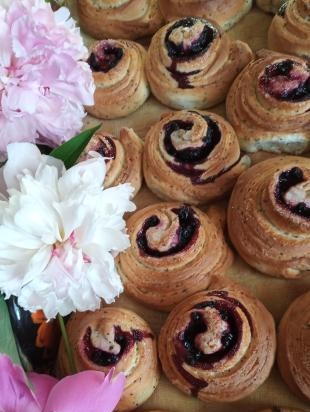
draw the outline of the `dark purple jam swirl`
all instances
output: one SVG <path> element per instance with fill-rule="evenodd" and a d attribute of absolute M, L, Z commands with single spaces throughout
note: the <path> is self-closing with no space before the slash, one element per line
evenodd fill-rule
<path fill-rule="evenodd" d="M 279 100 L 294 102 L 298 102 L 308 100 L 310 97 L 310 68 L 307 69 L 308 75 L 305 73 L 303 74 L 297 70 L 301 68 L 300 63 L 288 59 L 266 67 L 264 75 L 259 80 L 260 87 L 267 93 L 273 97 Z M 299 84 L 296 87 L 291 85 L 297 83 Z"/>
<path fill-rule="evenodd" d="M 224 168 L 214 176 L 210 176 L 206 179 L 202 179 L 201 176 L 206 170 L 198 169 L 194 167 L 204 162 L 205 162 L 210 154 L 221 140 L 221 131 L 217 123 L 208 116 L 204 116 L 197 112 L 192 112 L 200 116 L 207 122 L 208 126 L 206 135 L 202 137 L 202 143 L 200 147 L 190 147 L 185 149 L 177 150 L 173 144 L 172 139 L 172 133 L 181 130 L 188 131 L 193 128 L 193 124 L 190 122 L 185 122 L 181 120 L 175 120 L 168 123 L 164 126 L 164 147 L 168 154 L 174 158 L 175 163 L 171 162 L 167 162 L 168 166 L 177 173 L 190 178 L 192 183 L 196 185 L 201 184 L 205 184 L 213 182 L 219 177 L 237 164 L 240 161 L 241 155 L 236 162 L 229 166 Z"/>
<path fill-rule="evenodd" d="M 101 138 L 94 149 L 97 153 L 101 154 L 104 157 L 114 160 L 116 157 L 116 147 L 114 142 L 112 138 L 105 136 L 103 141 Z"/>
<path fill-rule="evenodd" d="M 287 191 L 291 188 L 305 181 L 303 171 L 297 167 L 292 168 L 292 169 L 282 172 L 279 176 L 278 182 L 275 189 L 275 196 L 278 202 L 289 210 L 293 213 L 302 217 L 309 219 L 310 217 L 310 209 L 305 202 L 301 202 L 295 205 L 291 205 L 286 202 L 284 197 Z"/>
<path fill-rule="evenodd" d="M 178 87 L 182 89 L 194 88 L 190 83 L 189 77 L 201 72 L 197 70 L 190 72 L 181 72 L 177 70 L 177 63 L 188 61 L 195 58 L 208 50 L 212 42 L 217 36 L 217 30 L 205 22 L 204 28 L 197 39 L 193 40 L 190 46 L 184 44 L 184 41 L 180 44 L 176 44 L 169 38 L 173 31 L 179 28 L 185 28 L 194 26 L 196 22 L 201 20 L 190 17 L 179 20 L 170 27 L 165 36 L 165 44 L 169 57 L 172 59 L 171 66 L 166 69 L 171 73 L 171 75 L 176 81 L 178 83 Z"/>
<path fill-rule="evenodd" d="M 182 365 L 185 363 L 193 367 L 205 370 L 209 370 L 213 369 L 215 364 L 225 358 L 231 358 L 239 350 L 243 332 L 243 325 L 242 320 L 236 309 L 241 309 L 247 318 L 252 331 L 252 321 L 249 313 L 239 301 L 233 298 L 228 297 L 227 292 L 219 291 L 215 291 L 208 294 L 208 296 L 220 297 L 223 300 L 209 300 L 196 305 L 191 309 L 195 310 L 191 314 L 191 319 L 185 330 L 181 332 L 174 338 L 175 352 L 173 359 L 176 366 L 181 374 L 192 386 L 192 394 L 197 395 L 200 389 L 208 386 L 208 382 L 196 379 L 185 370 Z M 211 308 L 216 310 L 219 314 L 221 318 L 227 325 L 226 330 L 222 332 L 221 341 L 221 348 L 213 353 L 206 354 L 196 345 L 196 337 L 201 334 L 208 332 L 209 326 L 202 310 L 206 308 Z"/>
<path fill-rule="evenodd" d="M 121 359 L 123 355 L 128 353 L 132 348 L 136 342 L 141 342 L 144 338 L 149 338 L 154 339 L 153 335 L 147 332 L 136 330 L 132 330 L 131 332 L 123 331 L 120 326 L 114 326 L 114 340 L 121 348 L 119 353 L 115 354 L 107 352 L 95 347 L 92 343 L 91 338 L 91 329 L 89 326 L 87 329 L 83 339 L 84 351 L 89 360 L 95 364 L 102 367 L 113 366 L 117 364 Z"/>
<path fill-rule="evenodd" d="M 183 44 L 185 43 L 177 44 L 170 40 L 170 36 L 173 31 L 181 27 L 185 28 L 194 26 L 194 24 L 200 20 L 192 17 L 188 17 L 179 20 L 172 25 L 167 32 L 165 38 L 165 44 L 168 54 L 170 58 L 184 61 L 192 59 L 208 50 L 211 44 L 217 35 L 217 31 L 211 26 L 206 22 L 203 30 L 200 34 L 198 38 L 191 43 L 190 47 L 187 47 Z"/>
<path fill-rule="evenodd" d="M 179 227 L 177 230 L 177 236 L 178 240 L 176 244 L 167 250 L 161 251 L 151 248 L 148 243 L 147 236 L 147 232 L 149 228 L 158 226 L 160 222 L 158 217 L 154 215 L 145 220 L 141 229 L 137 235 L 136 241 L 139 249 L 142 254 L 157 258 L 166 257 L 183 251 L 189 248 L 195 241 L 198 235 L 198 230 L 200 226 L 200 222 L 195 215 L 194 211 L 190 206 L 185 205 L 178 209 L 172 209 L 172 212 L 178 216 L 179 222 Z"/>
<path fill-rule="evenodd" d="M 114 46 L 108 43 L 104 42 L 100 50 L 91 53 L 87 61 L 91 68 L 92 72 L 101 72 L 106 73 L 116 66 L 122 58 L 124 52 L 122 48 Z"/>

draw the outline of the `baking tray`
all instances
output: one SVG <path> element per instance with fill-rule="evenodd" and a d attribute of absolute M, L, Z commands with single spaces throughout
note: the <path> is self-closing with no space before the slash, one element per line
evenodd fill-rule
<path fill-rule="evenodd" d="M 310 404 L 302 401 L 292 394 L 281 378 L 276 365 L 274 365 L 270 377 L 255 393 L 241 400 L 231 403 L 205 403 L 193 397 L 185 395 L 172 385 L 162 373 L 159 385 L 150 399 L 136 411 L 147 411 L 153 409 L 160 409 L 173 412 L 247 412 L 258 411 L 267 407 L 276 406 L 283 406 L 310 412 Z M 252 291 L 255 296 L 261 300 L 273 315 L 277 324 L 292 301 L 298 296 L 310 289 L 310 279 L 289 280 L 273 278 L 263 275 L 251 268 L 235 254 L 235 260 L 233 265 L 227 273 L 228 279 L 238 282 Z M 131 127 L 143 140 L 151 125 L 159 119 L 161 113 L 172 110 L 164 106 L 151 96 L 143 106 L 134 113 L 124 118 L 108 121 L 99 121 L 89 116 L 85 119 L 85 129 L 101 122 L 104 130 L 117 135 L 121 127 Z M 235 26 L 227 32 L 232 40 L 238 39 L 247 42 L 254 52 L 266 47 L 267 35 L 268 28 L 272 19 L 272 15 L 266 14 L 254 6 L 251 11 Z M 138 303 L 123 294 L 115 304 L 132 310 L 147 320 L 157 336 L 167 314 L 152 310 Z M 135 200 L 138 209 L 154 203 L 160 201 L 144 184 Z M 259 153 L 251 155 L 253 164 L 272 155 L 265 153 Z M 225 105 L 221 104 L 208 110 L 225 116 Z M 212 206 L 213 211 L 225 209 L 225 202 L 220 202 Z M 77 18 L 75 7 L 75 1 L 71 0 L 69 3 L 73 16 Z M 84 34 L 85 41 L 88 46 L 94 41 Z M 143 39 L 141 43 L 147 47 L 148 40 Z M 202 210 L 208 211 L 210 205 L 202 208 Z"/>

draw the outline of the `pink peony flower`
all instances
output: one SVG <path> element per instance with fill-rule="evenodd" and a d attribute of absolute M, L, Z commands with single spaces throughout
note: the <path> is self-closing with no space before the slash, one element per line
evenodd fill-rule
<path fill-rule="evenodd" d="M 87 56 L 87 50 L 84 45 L 79 31 L 67 8 L 61 8 L 57 11 L 53 12 L 50 5 L 43 0 L 15 0 L 8 3 L 6 7 L 0 5 L 0 152 L 4 153 L 8 143 L 16 141 L 26 141 L 46 143 L 55 146 L 70 138 L 82 128 L 82 120 L 85 115 L 83 105 L 93 105 L 94 85 L 90 68 L 87 63 L 80 61 Z"/>
<path fill-rule="evenodd" d="M 120 399 L 125 383 L 125 378 L 123 374 L 119 374 L 116 378 L 112 378 L 113 369 L 106 377 L 103 372 L 95 371 L 85 371 L 67 377 L 59 381 L 50 376 L 31 373 L 28 377 L 33 388 L 33 391 L 29 388 L 26 375 L 20 366 L 14 365 L 8 356 L 4 355 L 0 355 L 0 385 L 1 389 L 0 406 L 0 411 L 21 412 L 53 412 L 57 411 L 66 412 L 112 412 Z"/>

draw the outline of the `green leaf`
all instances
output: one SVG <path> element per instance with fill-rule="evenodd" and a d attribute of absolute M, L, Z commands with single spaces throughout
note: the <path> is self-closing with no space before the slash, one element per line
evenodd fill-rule
<path fill-rule="evenodd" d="M 96 131 L 100 129 L 101 124 L 95 127 L 84 131 L 55 149 L 50 153 L 50 155 L 63 161 L 67 169 L 73 166 L 76 162 L 85 148 Z"/>
<path fill-rule="evenodd" d="M 0 332 L 1 330 L 0 337 L 0 353 L 4 353 L 8 355 L 12 359 L 13 363 L 21 365 L 22 364 L 20 358 L 16 343 L 11 324 L 8 309 L 4 297 L 0 294 Z"/>

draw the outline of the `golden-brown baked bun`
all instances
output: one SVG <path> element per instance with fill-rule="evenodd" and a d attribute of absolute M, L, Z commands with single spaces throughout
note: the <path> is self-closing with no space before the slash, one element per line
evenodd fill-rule
<path fill-rule="evenodd" d="M 200 292 L 181 302 L 169 315 L 160 333 L 159 342 L 159 354 L 164 372 L 170 381 L 183 392 L 196 396 L 202 401 L 223 402 L 230 402 L 238 400 L 247 396 L 256 390 L 268 377 L 274 362 L 276 345 L 275 326 L 272 316 L 260 301 L 235 285 L 234 289 L 211 290 Z"/>
<path fill-rule="evenodd" d="M 161 13 L 159 9 L 158 0 L 95 0 L 77 0 L 77 5 L 79 17 L 79 22 L 82 29 L 96 39 L 111 38 L 122 38 L 132 40 L 146 36 L 151 35 L 161 27 L 164 21 Z"/>
<path fill-rule="evenodd" d="M 217 24 L 207 20 L 199 18 L 188 17 L 170 23 L 163 27 L 153 36 L 146 60 L 146 72 L 153 94 L 164 104 L 175 109 L 201 109 L 213 106 L 224 100 L 231 84 L 236 76 L 252 58 L 252 53 L 248 45 L 240 41 L 231 41 L 227 34 L 223 33 Z"/>
<path fill-rule="evenodd" d="M 240 176 L 233 190 L 230 200 L 227 219 L 230 238 L 238 252 L 247 263 L 265 274 L 294 279 L 302 277 L 310 274 L 310 159 L 299 157 L 288 156 L 269 159 L 259 163 L 249 169 Z"/>
<path fill-rule="evenodd" d="M 91 67 L 96 88 L 94 96 L 94 106 L 85 107 L 88 113 L 98 118 L 105 119 L 112 119 L 126 116 L 137 110 L 146 100 L 149 95 L 149 88 L 145 74 L 144 67 L 146 52 L 144 48 L 139 44 L 128 40 L 103 40 L 103 41 L 95 43 L 91 50 L 88 62 Z"/>
<path fill-rule="evenodd" d="M 192 16 L 206 18 L 215 21 L 225 30 L 227 30 L 235 24 L 247 13 L 248 13 L 252 6 L 252 0 L 184 0 L 159 0 L 160 8 L 164 17 L 168 21 L 172 21 L 182 17 Z"/>
<path fill-rule="evenodd" d="M 192 204 L 199 204 L 208 202 L 221 197 L 231 190 L 237 178 L 250 164 L 249 156 L 241 156 L 238 139 L 233 129 L 228 122 L 218 115 L 213 113 L 200 111 L 182 111 L 166 113 L 162 116 L 161 120 L 153 125 L 146 136 L 143 160 L 144 175 L 148 187 L 159 197 L 166 200 L 175 200 Z"/>
<path fill-rule="evenodd" d="M 126 293 L 138 300 L 152 307 L 162 310 L 171 310 L 176 304 L 197 291 L 205 289 L 211 281 L 211 276 L 225 272 L 232 262 L 232 254 L 225 242 L 221 228 L 216 226 L 203 212 L 196 208 L 176 203 L 158 203 L 138 211 L 128 218 L 127 227 L 131 243 L 131 247 L 117 257 L 117 268 L 123 282 Z"/>
<path fill-rule="evenodd" d="M 141 187 L 142 183 L 142 159 L 143 145 L 142 141 L 132 129 L 126 128 L 121 128 L 118 137 L 101 130 L 92 137 L 81 156 L 81 160 L 85 160 L 90 152 L 97 152 L 101 155 L 106 158 L 106 174 L 104 184 L 105 188 L 118 185 L 120 184 L 129 183 L 134 187 L 134 196 L 137 194 Z"/>
<path fill-rule="evenodd" d="M 285 1 L 286 0 L 256 0 L 256 3 L 258 7 L 267 12 L 276 14 L 277 12 L 281 6 Z"/>
<path fill-rule="evenodd" d="M 284 315 L 279 325 L 278 338 L 278 348 L 277 355 L 278 365 L 281 374 L 284 380 L 293 392 L 298 396 L 309 402 L 310 400 L 310 365 L 309 361 L 310 347 L 310 291 L 297 298 L 290 306 Z"/>
<path fill-rule="evenodd" d="M 299 56 L 310 59 L 310 4 L 309 0 L 289 0 L 281 7 L 278 13 L 273 19 L 268 32 L 268 48 L 276 51 Z"/>
<path fill-rule="evenodd" d="M 115 373 L 123 372 L 127 378 L 123 394 L 116 411 L 130 411 L 135 409 L 149 398 L 158 384 L 159 376 L 156 342 L 155 338 L 149 326 L 143 319 L 133 312 L 125 309 L 109 306 L 94 312 L 89 311 L 72 315 L 66 326 L 70 344 L 73 350 L 75 364 L 78 371 L 87 370 L 96 370 L 108 373 L 111 368 L 115 368 Z M 61 376 L 70 373 L 66 351 L 62 342 L 60 346 L 58 358 L 58 369 Z"/>
<path fill-rule="evenodd" d="M 255 61 L 250 63 L 241 73 L 234 82 L 227 96 L 226 105 L 227 116 L 238 136 L 241 148 L 248 152 L 255 152 L 260 150 L 278 153 L 284 152 L 294 154 L 298 154 L 310 150 L 310 94 L 309 90 L 310 78 L 310 69 L 306 60 L 296 57 L 269 51 L 262 51 L 259 58 Z"/>

